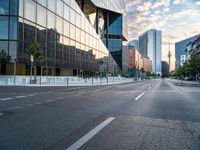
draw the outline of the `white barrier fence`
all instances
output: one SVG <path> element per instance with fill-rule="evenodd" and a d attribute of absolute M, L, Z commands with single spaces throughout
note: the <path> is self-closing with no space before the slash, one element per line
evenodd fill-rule
<path fill-rule="evenodd" d="M 10 86 L 14 85 L 19 86 L 72 86 L 91 85 L 97 85 L 114 84 L 121 83 L 132 82 L 134 81 L 133 78 L 116 77 L 98 78 L 93 77 L 89 78 L 83 78 L 67 76 L 38 76 L 36 77 L 37 81 L 36 84 L 32 84 L 30 81 L 30 76 L 15 76 L 17 77 L 11 76 L 0 76 L 0 86 Z M 35 77 L 32 77 L 32 81 L 34 78 Z"/>

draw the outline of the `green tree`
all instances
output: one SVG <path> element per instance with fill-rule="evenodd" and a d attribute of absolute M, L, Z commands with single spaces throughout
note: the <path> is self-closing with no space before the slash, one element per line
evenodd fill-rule
<path fill-rule="evenodd" d="M 11 55 L 10 57 L 4 49 L 3 48 L 0 52 L 0 74 L 6 74 L 6 64 L 9 63 L 10 63 L 11 57 Z"/>
<path fill-rule="evenodd" d="M 34 73 L 34 80 L 36 83 L 36 73 L 37 75 L 36 68 L 38 62 L 40 62 L 38 61 L 42 59 L 42 54 L 43 56 L 42 50 L 39 44 L 40 43 L 38 43 L 34 41 L 33 41 L 28 48 L 27 55 L 30 60 L 32 54 L 33 59 Z"/>
<path fill-rule="evenodd" d="M 189 58 L 185 64 L 184 65 L 184 66 L 186 70 L 186 74 L 194 77 L 195 75 L 196 77 L 196 74 L 200 73 L 200 54 L 198 54 L 198 52 L 194 49 L 193 49 L 191 54 L 190 54 Z"/>
<path fill-rule="evenodd" d="M 149 72 L 146 72 L 146 76 L 149 77 L 151 77 L 151 72 L 147 71 Z"/>
<path fill-rule="evenodd" d="M 11 55 L 10 57 L 4 49 L 2 49 L 0 53 L 0 63 L 5 64 L 5 63 L 9 63 L 11 59 Z"/>

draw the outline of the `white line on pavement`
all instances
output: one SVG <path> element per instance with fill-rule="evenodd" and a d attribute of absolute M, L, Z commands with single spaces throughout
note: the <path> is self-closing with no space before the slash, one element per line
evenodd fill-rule
<path fill-rule="evenodd" d="M 6 110 L 14 110 L 24 108 L 21 106 L 15 106 L 17 107 L 12 107 Z"/>
<path fill-rule="evenodd" d="M 146 93 L 144 92 L 143 92 L 138 96 L 133 100 L 137 101 Z"/>
<path fill-rule="evenodd" d="M 89 132 L 81 138 L 76 142 L 66 149 L 67 150 L 76 150 L 78 149 L 84 144 L 88 141 L 94 136 L 101 130 L 106 126 L 112 121 L 116 118 L 114 117 L 110 117 L 104 121 Z"/>
<path fill-rule="evenodd" d="M 152 89 L 151 88 L 151 87 L 152 86 L 148 87 L 148 90 Z"/>
<path fill-rule="evenodd" d="M 14 98 L 9 97 L 11 98 L 4 98 L 0 99 L 2 101 L 10 100 Z"/>
<path fill-rule="evenodd" d="M 28 96 L 25 95 L 21 95 L 23 96 L 17 96 L 14 98 L 24 98 Z"/>

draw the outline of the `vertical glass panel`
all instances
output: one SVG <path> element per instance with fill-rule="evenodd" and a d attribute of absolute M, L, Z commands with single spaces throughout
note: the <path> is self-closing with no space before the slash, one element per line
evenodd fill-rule
<path fill-rule="evenodd" d="M 16 22 L 18 22 L 17 17 L 10 17 L 10 28 L 9 35 L 10 33 L 9 39 L 16 40 L 17 40 L 17 27 L 18 23 Z"/>
<path fill-rule="evenodd" d="M 68 20 L 69 22 L 70 14 L 70 8 L 66 5 L 64 5 L 64 19 Z"/>
<path fill-rule="evenodd" d="M 32 23 L 28 21 L 24 21 L 24 41 L 27 43 L 31 43 L 34 39 L 35 41 L 35 24 Z"/>
<path fill-rule="evenodd" d="M 15 41 L 10 41 L 9 44 L 9 56 L 11 56 L 11 58 L 17 58 L 17 42 Z"/>
<path fill-rule="evenodd" d="M 63 34 L 62 32 L 63 30 L 63 19 L 59 18 L 61 17 L 55 17 L 57 18 L 56 23 L 56 28 L 58 33 Z"/>
<path fill-rule="evenodd" d="M 0 39 L 8 39 L 8 17 L 0 16 Z"/>
<path fill-rule="evenodd" d="M 7 53 L 8 55 L 8 42 L 6 41 L 0 41 L 0 52 L 3 51 Z"/>
<path fill-rule="evenodd" d="M 26 0 L 24 1 L 25 3 L 25 15 L 24 16 L 25 18 L 30 20 L 34 22 L 36 21 L 36 3 L 34 1 L 30 0 Z"/>
<path fill-rule="evenodd" d="M 45 1 L 47 0 L 37 0 L 37 2 L 45 7 L 46 7 L 47 2 Z"/>
<path fill-rule="evenodd" d="M 48 10 L 48 14 L 47 27 L 50 29 L 55 29 L 55 15 L 49 11 Z"/>
<path fill-rule="evenodd" d="M 24 7 L 23 9 L 24 4 L 24 0 L 19 0 L 19 16 L 23 17 L 24 14 L 23 13 Z"/>
<path fill-rule="evenodd" d="M 74 10 L 70 9 L 70 22 L 75 25 L 76 19 L 76 12 Z"/>
<path fill-rule="evenodd" d="M 37 26 L 37 41 L 41 46 L 43 50 L 45 49 L 46 41 L 46 28 L 40 27 L 42 26 Z"/>
<path fill-rule="evenodd" d="M 56 2 L 55 4 L 56 0 L 48 0 L 48 9 L 49 9 L 54 12 L 55 12 L 55 8 L 56 4 Z"/>
<path fill-rule="evenodd" d="M 69 37 L 70 32 L 69 29 L 69 22 L 65 21 L 64 22 L 64 35 Z"/>
<path fill-rule="evenodd" d="M 0 0 L 0 14 L 7 15 L 9 14 L 9 0 Z"/>
<path fill-rule="evenodd" d="M 37 23 L 45 27 L 46 27 L 46 8 L 45 10 L 42 6 L 38 5 L 37 8 Z"/>
<path fill-rule="evenodd" d="M 76 35 L 75 30 L 75 26 L 71 25 L 70 26 L 70 38 L 75 39 L 75 33 Z"/>
<path fill-rule="evenodd" d="M 59 16 L 63 17 L 63 5 L 64 5 L 62 1 L 61 0 L 57 0 L 57 10 L 56 11 Z"/>
<path fill-rule="evenodd" d="M 10 0 L 10 15 L 18 15 L 18 0 Z"/>

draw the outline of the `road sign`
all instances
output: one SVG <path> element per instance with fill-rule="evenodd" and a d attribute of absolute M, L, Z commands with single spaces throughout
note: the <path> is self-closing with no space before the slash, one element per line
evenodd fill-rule
<path fill-rule="evenodd" d="M 200 74 L 197 74 L 196 77 L 196 79 L 200 81 Z"/>

